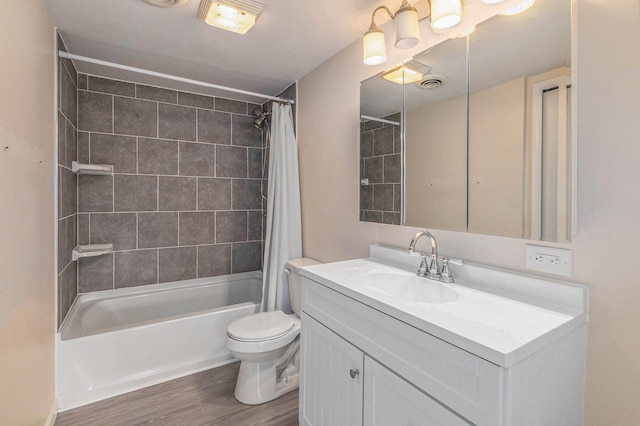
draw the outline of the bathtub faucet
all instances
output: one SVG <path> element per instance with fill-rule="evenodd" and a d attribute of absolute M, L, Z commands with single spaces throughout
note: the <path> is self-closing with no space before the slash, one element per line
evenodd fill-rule
<path fill-rule="evenodd" d="M 424 277 L 435 280 L 440 280 L 441 274 L 438 262 L 437 247 L 437 243 L 435 237 L 429 231 L 420 231 L 412 238 L 407 252 L 411 255 L 421 255 L 421 264 L 417 272 L 418 276 Z M 430 262 L 428 266 L 427 254 L 423 252 L 416 252 L 415 249 L 416 244 L 423 235 L 429 237 L 431 244 L 431 251 Z"/>

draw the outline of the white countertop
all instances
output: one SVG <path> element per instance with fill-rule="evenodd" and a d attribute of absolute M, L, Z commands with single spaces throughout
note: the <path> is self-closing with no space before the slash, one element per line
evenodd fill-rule
<path fill-rule="evenodd" d="M 586 312 L 548 308 L 472 288 L 462 280 L 454 284 L 446 284 L 420 277 L 412 272 L 382 263 L 373 259 L 359 259 L 306 267 L 301 270 L 302 275 L 330 288 L 498 365 L 508 367 L 557 338 L 586 322 Z M 514 275 L 513 293 L 517 292 L 518 275 Z M 481 274 L 491 274 L 492 269 L 486 269 Z M 484 269 L 475 265 L 469 268 Z M 545 291 L 543 284 L 540 291 Z"/>

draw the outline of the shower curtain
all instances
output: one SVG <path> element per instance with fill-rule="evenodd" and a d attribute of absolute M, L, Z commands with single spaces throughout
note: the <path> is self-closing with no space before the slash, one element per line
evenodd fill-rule
<path fill-rule="evenodd" d="M 267 211 L 263 280 L 263 311 L 281 310 L 291 314 L 291 308 L 286 275 L 284 268 L 287 260 L 302 257 L 301 221 L 297 142 L 294 131 L 291 104 L 282 105 L 274 102 L 273 106 L 270 138 L 271 144 L 269 156 Z"/>

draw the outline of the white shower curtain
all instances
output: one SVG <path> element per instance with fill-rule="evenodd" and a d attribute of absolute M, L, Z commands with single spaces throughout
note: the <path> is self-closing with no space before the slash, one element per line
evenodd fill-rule
<path fill-rule="evenodd" d="M 284 268 L 287 260 L 302 257 L 301 220 L 297 141 L 295 137 L 291 105 L 274 103 L 271 124 L 268 182 L 267 212 L 263 280 L 263 311 L 281 310 L 291 314 L 291 308 L 287 280 Z"/>

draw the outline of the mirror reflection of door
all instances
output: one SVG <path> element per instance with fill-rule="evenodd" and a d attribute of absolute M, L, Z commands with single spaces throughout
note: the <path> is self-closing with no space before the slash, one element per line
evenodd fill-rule
<path fill-rule="evenodd" d="M 496 16 L 478 26 L 476 31 L 469 36 L 469 135 L 468 232 L 566 243 L 570 238 L 571 174 L 570 93 L 567 89 L 571 79 L 570 0 L 537 0 L 530 10 L 515 16 Z"/>
<path fill-rule="evenodd" d="M 548 75 L 532 85 L 532 117 L 533 135 L 530 164 L 526 166 L 531 168 L 531 205 L 530 220 L 525 224 L 529 226 L 529 238 L 543 241 L 566 242 L 570 241 L 571 193 L 572 156 L 571 145 L 571 126 L 569 125 L 571 116 L 571 87 L 567 74 L 568 70 L 561 69 L 549 74 L 558 74 L 558 76 L 547 79 Z"/>

